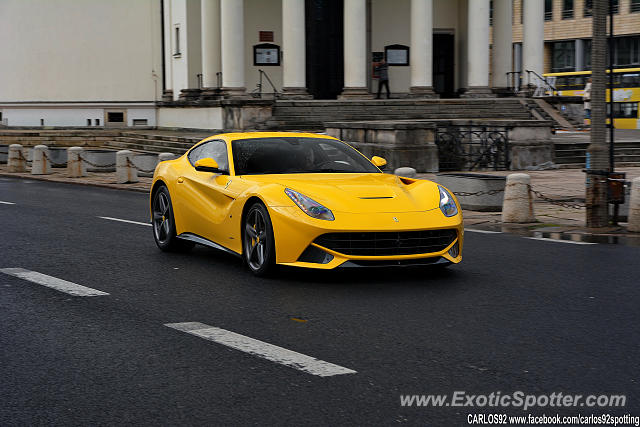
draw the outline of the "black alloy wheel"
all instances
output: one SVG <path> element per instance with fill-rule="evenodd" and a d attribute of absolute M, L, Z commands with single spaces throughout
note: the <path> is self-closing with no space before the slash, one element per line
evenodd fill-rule
<path fill-rule="evenodd" d="M 263 276 L 271 272 L 275 263 L 275 250 L 273 230 L 269 214 L 266 208 L 263 204 L 258 202 L 252 205 L 247 212 L 243 225 L 243 259 L 254 275 Z"/>
<path fill-rule="evenodd" d="M 177 238 L 173 211 L 169 192 L 166 186 L 162 185 L 155 191 L 152 201 L 152 220 L 154 239 L 158 247 L 164 251 L 185 251 L 190 249 L 194 246 L 193 242 L 181 240 Z"/>

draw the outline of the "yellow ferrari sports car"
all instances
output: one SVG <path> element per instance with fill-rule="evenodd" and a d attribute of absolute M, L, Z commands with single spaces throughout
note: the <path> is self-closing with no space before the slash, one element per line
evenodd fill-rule
<path fill-rule="evenodd" d="M 155 170 L 150 197 L 150 207 L 155 243 L 164 251 L 188 250 L 197 243 L 217 248 L 243 257 L 246 265 L 256 275 L 267 274 L 275 264 L 320 269 L 366 266 L 446 265 L 460 262 L 463 242 L 463 224 L 459 204 L 451 192 L 432 181 L 401 177 L 381 172 L 387 162 L 379 157 L 367 158 L 346 143 L 329 136 L 307 133 L 272 132 L 221 133 L 200 141 L 180 158 L 159 163 Z"/>

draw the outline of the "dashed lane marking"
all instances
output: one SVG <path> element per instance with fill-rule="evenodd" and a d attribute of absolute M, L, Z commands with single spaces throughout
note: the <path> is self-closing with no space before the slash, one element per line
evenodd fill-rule
<path fill-rule="evenodd" d="M 107 220 L 121 222 L 134 224 L 146 226 L 152 226 L 152 224 L 151 223 L 147 223 L 129 220 L 116 218 L 99 216 L 98 218 L 104 219 Z"/>
<path fill-rule="evenodd" d="M 500 234 L 503 232 L 497 231 L 481 230 L 477 229 L 473 229 L 465 228 L 465 232 L 471 232 L 489 234 Z"/>
<path fill-rule="evenodd" d="M 290 350 L 255 339 L 223 329 L 196 322 L 186 322 L 165 324 L 165 326 L 203 338 L 253 355 L 315 375 L 323 377 L 346 374 L 356 374 L 356 371 L 324 361 Z"/>
<path fill-rule="evenodd" d="M 29 281 L 75 296 L 97 296 L 110 295 L 107 293 L 80 285 L 54 277 L 33 271 L 28 270 L 21 268 L 2 268 L 0 272 Z"/>
<path fill-rule="evenodd" d="M 0 201 L 0 204 L 13 205 L 15 205 L 15 203 L 11 202 L 4 201 Z"/>
<path fill-rule="evenodd" d="M 576 241 L 568 240 L 554 239 L 550 238 L 538 237 L 526 237 L 527 239 L 534 240 L 545 241 L 549 242 L 564 243 L 582 245 L 594 245 L 598 243 L 590 242 Z"/>

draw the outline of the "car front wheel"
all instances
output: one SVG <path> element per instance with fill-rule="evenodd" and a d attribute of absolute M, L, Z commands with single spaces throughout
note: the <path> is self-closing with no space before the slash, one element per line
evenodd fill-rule
<path fill-rule="evenodd" d="M 266 275 L 272 271 L 275 263 L 275 250 L 273 230 L 271 221 L 267 209 L 263 204 L 258 202 L 252 205 L 247 212 L 243 224 L 243 259 L 254 275 L 261 276 Z"/>
<path fill-rule="evenodd" d="M 174 214 L 168 189 L 163 184 L 155 191 L 152 201 L 152 220 L 154 239 L 158 247 L 164 251 L 189 251 L 194 245 L 192 242 L 181 240 L 177 237 L 174 218 Z"/>

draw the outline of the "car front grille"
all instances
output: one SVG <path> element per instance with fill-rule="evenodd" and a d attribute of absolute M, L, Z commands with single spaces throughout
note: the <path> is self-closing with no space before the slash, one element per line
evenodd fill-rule
<path fill-rule="evenodd" d="M 453 229 L 410 231 L 396 232 L 352 232 L 330 233 L 324 234 L 315 239 L 314 243 L 318 245 L 342 254 L 358 256 L 387 256 L 421 254 L 432 253 L 442 251 L 456 239 L 458 233 Z"/>

